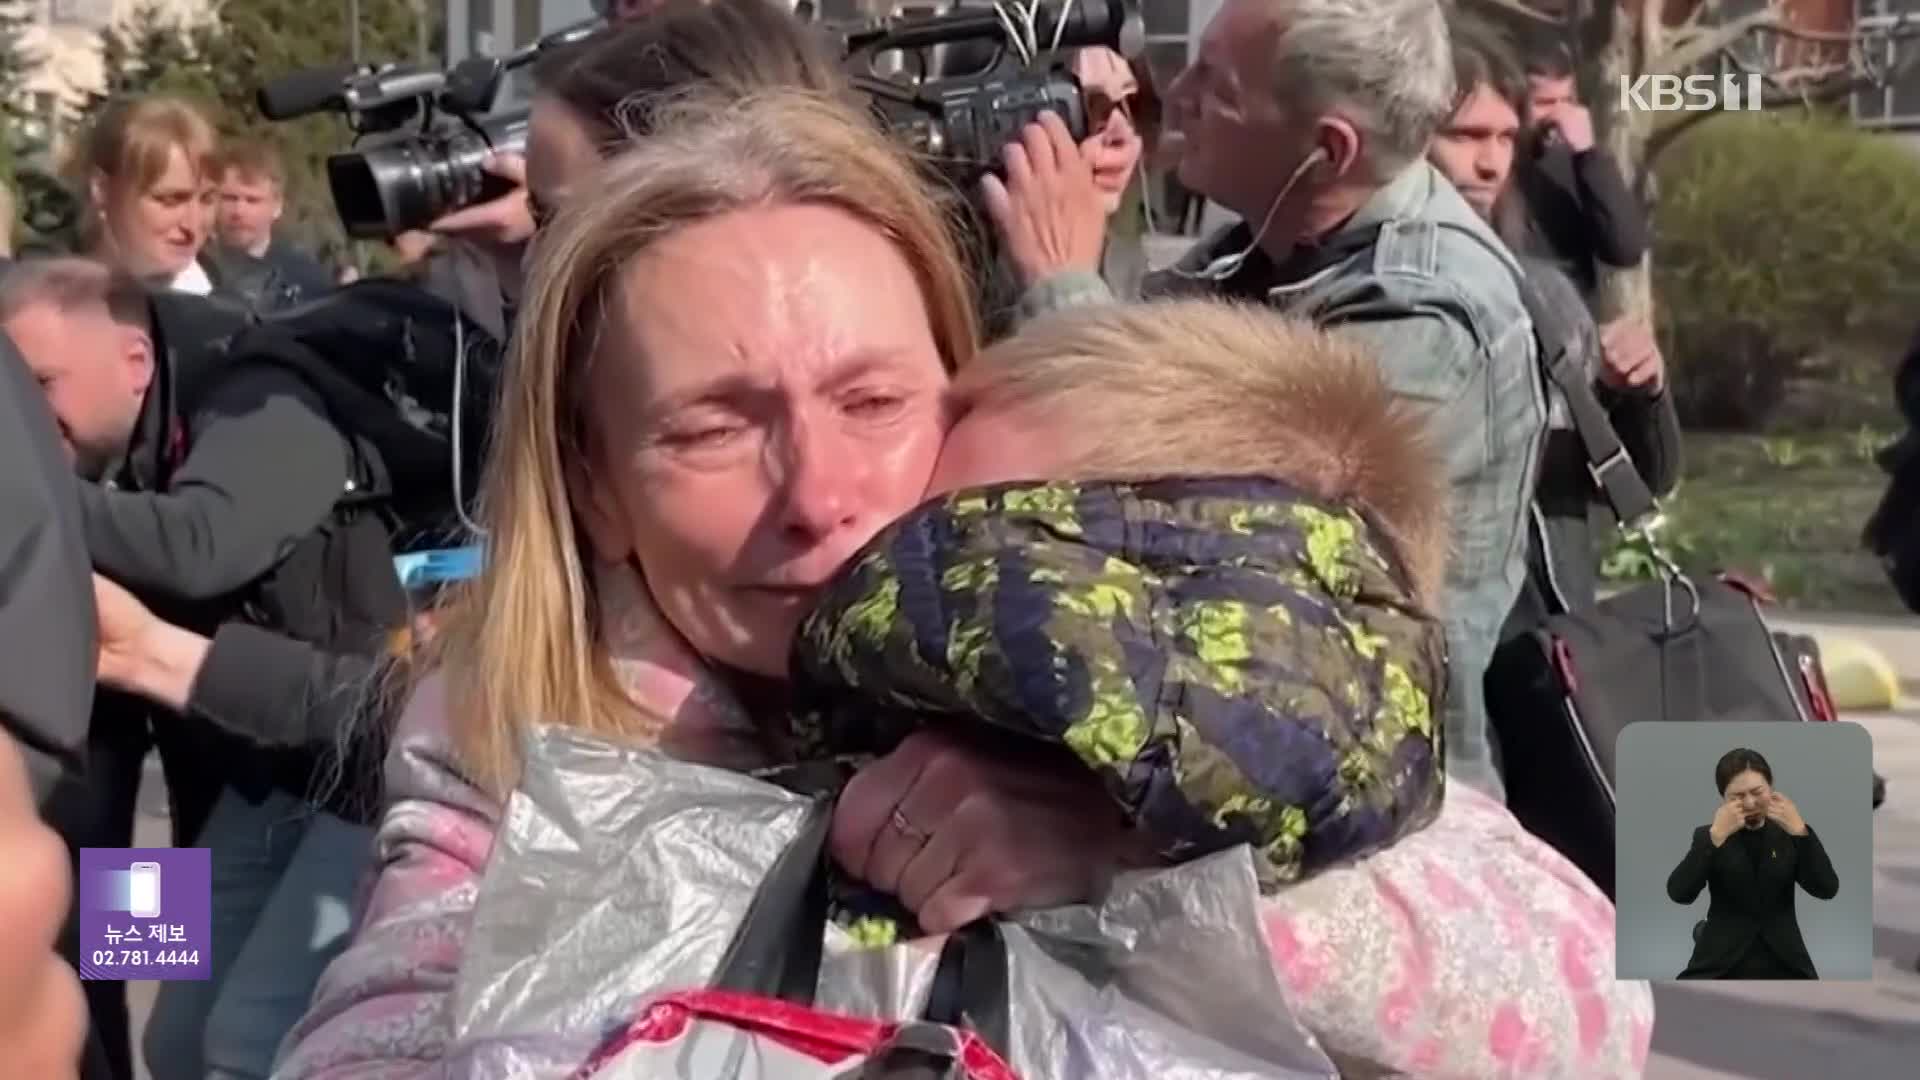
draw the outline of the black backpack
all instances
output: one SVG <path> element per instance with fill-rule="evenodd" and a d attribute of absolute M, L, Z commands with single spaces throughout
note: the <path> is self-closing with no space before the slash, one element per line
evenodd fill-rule
<path fill-rule="evenodd" d="M 358 472 L 354 501 L 379 501 L 405 530 L 431 532 L 457 529 L 459 509 L 473 499 L 483 461 L 503 349 L 493 336 L 440 297 L 403 282 L 375 278 L 346 286 L 316 300 L 249 319 L 196 365 L 191 385 L 178 390 L 179 400 L 190 404 L 196 392 L 230 365 L 272 363 L 291 369 L 320 394 L 341 431 L 355 444 Z"/>
<path fill-rule="evenodd" d="M 372 280 L 353 284 L 307 304 L 236 321 L 231 310 L 198 305 L 192 320 L 171 319 L 156 298 L 156 315 L 171 353 L 188 356 L 174 370 L 175 415 L 190 416 L 202 394 L 237 368 L 270 363 L 291 370 L 316 391 L 353 452 L 349 481 L 330 517 L 299 543 L 242 600 L 245 620 L 318 645 L 353 652 L 377 652 L 406 617 L 407 604 L 392 562 L 395 553 L 438 545 L 461 532 L 461 516 L 478 486 L 502 351 L 497 340 L 440 298 L 403 282 Z"/>

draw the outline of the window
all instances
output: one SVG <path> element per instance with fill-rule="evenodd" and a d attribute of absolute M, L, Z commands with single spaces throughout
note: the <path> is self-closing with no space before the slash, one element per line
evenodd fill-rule
<path fill-rule="evenodd" d="M 1910 20 L 1920 15 L 1920 0 L 1861 0 L 1862 15 L 1855 27 L 1862 37 L 1860 53 L 1868 75 L 1900 72 L 1880 85 L 1863 87 L 1852 95 L 1851 108 L 1854 122 L 1867 127 L 1900 126 L 1920 126 L 1920 57 L 1913 52 L 1920 47 L 1920 39 L 1897 39 L 1881 32 L 1904 18 Z"/>

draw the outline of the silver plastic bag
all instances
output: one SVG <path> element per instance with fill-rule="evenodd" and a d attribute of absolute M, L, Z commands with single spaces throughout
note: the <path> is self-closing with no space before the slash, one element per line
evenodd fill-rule
<path fill-rule="evenodd" d="M 620 746 L 561 728 L 541 728 L 529 735 L 523 779 L 508 805 L 480 891 L 452 1010 L 461 1074 L 479 1079 L 563 1076 L 646 1001 L 664 992 L 702 988 L 713 978 L 762 881 L 806 823 L 813 801 L 751 776 L 680 762 L 650 750 Z M 1252 856 L 1243 847 L 1170 869 L 1120 876 L 1100 902 L 1011 916 L 999 927 L 1006 951 L 1012 1064 L 1028 1080 L 1098 1076 L 1103 1080 L 1272 1080 L 1335 1076 L 1335 1069 L 1287 1008 L 1261 932 Z M 941 950 L 938 939 L 867 949 L 829 926 L 815 1004 L 823 1009 L 889 1020 L 914 1019 L 924 1011 Z"/>

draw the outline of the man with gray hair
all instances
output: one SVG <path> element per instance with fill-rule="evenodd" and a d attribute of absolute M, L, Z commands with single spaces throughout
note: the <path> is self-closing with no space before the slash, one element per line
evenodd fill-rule
<path fill-rule="evenodd" d="M 1454 85 L 1445 10 L 1439 0 L 1226 0 L 1167 96 L 1169 138 L 1178 138 L 1180 182 L 1237 214 L 1242 221 L 1201 242 L 1172 268 L 1147 278 L 1146 294 L 1199 291 L 1258 300 L 1351 335 L 1371 347 L 1395 392 L 1425 408 L 1435 451 L 1444 458 L 1451 490 L 1452 551 L 1441 602 L 1451 659 L 1445 713 L 1449 773 L 1496 796 L 1502 790 L 1487 729 L 1482 676 L 1525 575 L 1526 519 L 1547 412 L 1535 341 L 1518 289 L 1519 268 L 1510 252 L 1424 157 L 1431 135 L 1453 109 Z M 1048 115 L 1006 149 L 1004 178 L 988 178 L 983 195 L 1012 262 L 1029 286 L 1021 302 L 1028 313 L 1113 299 L 1096 273 L 1101 223 L 1092 212 L 1086 168 L 1063 125 Z"/>

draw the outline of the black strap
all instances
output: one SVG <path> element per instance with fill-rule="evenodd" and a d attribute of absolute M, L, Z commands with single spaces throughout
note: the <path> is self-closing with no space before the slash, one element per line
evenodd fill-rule
<path fill-rule="evenodd" d="M 814 802 L 799 833 L 762 882 L 712 984 L 713 988 L 758 994 L 810 1006 L 815 998 L 830 900 L 826 845 L 832 821 L 832 800 L 822 798 Z"/>
<path fill-rule="evenodd" d="M 830 914 L 830 868 L 826 847 L 833 816 L 832 797 L 817 797 L 796 838 L 765 877 L 711 984 L 713 988 L 757 994 L 811 1007 L 817 994 L 825 928 Z M 929 1021 L 972 1030 L 1004 1057 L 1010 1044 L 1008 965 L 1003 941 L 995 922 L 982 919 L 950 935 L 943 948 L 923 1017 Z M 804 766 L 782 773 L 777 779 L 813 788 L 831 774 Z"/>
<path fill-rule="evenodd" d="M 1586 456 L 1588 472 L 1622 526 L 1636 525 L 1657 511 L 1656 501 L 1619 438 L 1605 410 L 1593 393 L 1590 373 L 1572 346 L 1579 336 L 1556 307 L 1547 301 L 1522 272 L 1516 279 L 1521 298 L 1533 326 L 1543 372 L 1564 398 Z"/>
<path fill-rule="evenodd" d="M 924 1015 L 926 1020 L 972 1031 L 1004 1058 L 1009 1053 L 1011 1036 L 1008 963 L 1004 941 L 996 922 L 982 918 L 950 935 L 943 947 Z"/>

